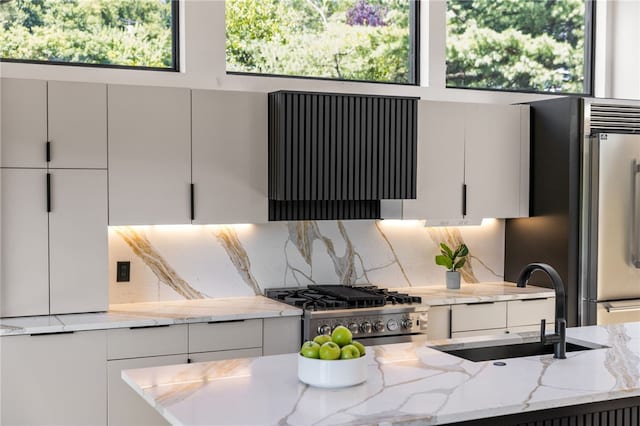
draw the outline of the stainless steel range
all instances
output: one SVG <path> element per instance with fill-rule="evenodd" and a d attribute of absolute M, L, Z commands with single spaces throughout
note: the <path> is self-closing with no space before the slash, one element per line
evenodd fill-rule
<path fill-rule="evenodd" d="M 267 297 L 304 309 L 301 341 L 312 340 L 316 335 L 329 334 L 336 326 L 343 325 L 349 328 L 357 340 L 366 345 L 374 345 L 405 342 L 426 338 L 428 306 L 420 304 L 422 298 L 371 286 L 354 287 L 338 285 L 311 285 L 306 288 L 272 288 L 265 291 Z"/>

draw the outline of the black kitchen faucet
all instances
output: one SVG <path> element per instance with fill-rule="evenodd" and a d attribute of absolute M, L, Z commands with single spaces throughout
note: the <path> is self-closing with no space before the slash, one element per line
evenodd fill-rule
<path fill-rule="evenodd" d="M 548 264 L 540 263 L 531 263 L 522 270 L 517 281 L 517 287 L 525 287 L 532 273 L 538 270 L 544 271 L 551 279 L 555 292 L 555 330 L 554 334 L 546 335 L 546 319 L 541 319 L 540 338 L 542 344 L 554 344 L 554 358 L 565 359 L 566 343 L 566 338 L 565 293 L 563 282 L 556 270 Z"/>

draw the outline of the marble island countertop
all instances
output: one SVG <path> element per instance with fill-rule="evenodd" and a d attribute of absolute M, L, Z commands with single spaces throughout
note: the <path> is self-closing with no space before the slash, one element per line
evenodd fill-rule
<path fill-rule="evenodd" d="M 7 318 L 0 318 L 0 336 L 46 333 L 160 325 L 272 317 L 302 315 L 302 310 L 261 296 L 189 300 L 120 304 L 112 304 L 106 312 Z M 493 301 L 501 301 L 555 296 L 553 290 L 540 287 L 530 286 L 518 289 L 514 283 L 506 282 L 486 282 L 482 283 L 463 284 L 459 290 L 448 290 L 444 286 L 408 287 L 393 289 L 398 291 L 422 297 L 422 305 L 430 306 Z"/>
<path fill-rule="evenodd" d="M 298 316 L 303 313 L 300 309 L 260 296 L 253 297 L 241 297 L 174 301 L 120 304 L 110 305 L 108 312 L 7 318 L 0 319 L 0 336 L 47 333 L 147 326 L 191 323 L 286 316 Z"/>
<path fill-rule="evenodd" d="M 568 338 L 604 345 L 608 348 L 568 353 L 566 360 L 557 360 L 548 355 L 506 360 L 506 366 L 495 366 L 492 361 L 478 362 L 467 361 L 419 344 L 400 344 L 370 347 L 368 354 L 368 380 L 363 384 L 348 388 L 328 390 L 310 387 L 298 381 L 296 366 L 297 354 L 180 365 L 123 371 L 121 376 L 129 385 L 171 423 L 178 425 L 197 425 L 208 424 L 243 425 L 272 424 L 287 425 L 434 424 L 442 424 L 622 398 L 640 396 L 640 322 L 616 325 L 573 328 L 567 330 Z M 242 409 L 248 401 L 252 404 L 250 410 Z"/>

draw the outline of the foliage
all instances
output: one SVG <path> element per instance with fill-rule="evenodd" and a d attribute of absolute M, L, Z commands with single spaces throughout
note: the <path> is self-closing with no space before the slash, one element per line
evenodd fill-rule
<path fill-rule="evenodd" d="M 306 76 L 359 80 L 410 83 L 410 42 L 409 19 L 410 0 L 227 0 L 226 5 L 227 39 L 227 71 Z"/>
<path fill-rule="evenodd" d="M 170 0 L 11 0 L 0 3 L 0 57 L 37 60 L 167 68 L 172 66 L 172 17 Z"/>
<path fill-rule="evenodd" d="M 449 0 L 447 18 L 447 85 L 455 87 L 490 88 L 498 89 L 580 93 L 584 91 L 584 44 L 585 0 Z"/>
<path fill-rule="evenodd" d="M 466 257 L 469 253 L 468 247 L 464 244 L 462 244 L 454 251 L 450 248 L 444 243 L 440 243 L 440 248 L 441 254 L 436 256 L 435 259 L 436 264 L 442 266 L 446 267 L 449 271 L 455 271 L 463 267 L 466 262 Z"/>

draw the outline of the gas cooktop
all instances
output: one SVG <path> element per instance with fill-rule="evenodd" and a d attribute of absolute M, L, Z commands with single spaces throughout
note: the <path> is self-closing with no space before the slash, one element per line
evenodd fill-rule
<path fill-rule="evenodd" d="M 310 285 L 306 288 L 293 287 L 289 288 L 273 288 L 265 290 L 265 296 L 307 310 L 355 309 L 362 308 L 380 307 L 389 304 L 405 304 L 420 303 L 422 298 L 373 286 L 359 286 L 355 287 L 342 285 Z"/>

